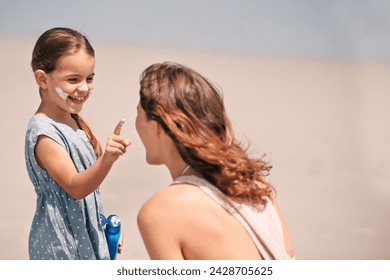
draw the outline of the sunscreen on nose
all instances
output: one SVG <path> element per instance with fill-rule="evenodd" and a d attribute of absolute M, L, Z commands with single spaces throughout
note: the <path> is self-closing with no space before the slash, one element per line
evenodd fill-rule
<path fill-rule="evenodd" d="M 68 98 L 68 94 L 63 91 L 62 90 L 61 88 L 57 87 L 55 89 L 59 96 L 64 100 L 66 100 Z"/>
<path fill-rule="evenodd" d="M 83 84 L 79 87 L 79 88 L 84 91 L 88 91 L 89 89 L 87 84 L 85 83 Z"/>

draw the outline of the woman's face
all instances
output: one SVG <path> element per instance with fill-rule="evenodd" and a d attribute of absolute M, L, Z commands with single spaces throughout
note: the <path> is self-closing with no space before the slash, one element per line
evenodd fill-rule
<path fill-rule="evenodd" d="M 94 87 L 93 83 L 95 59 L 83 49 L 81 49 L 75 53 L 61 57 L 58 61 L 56 66 L 56 70 L 49 74 L 48 89 L 49 95 L 54 103 L 62 109 L 70 113 L 79 113 L 87 100 Z"/>
<path fill-rule="evenodd" d="M 147 163 L 152 164 L 162 164 L 160 157 L 161 153 L 161 149 L 159 146 L 157 128 L 158 130 L 158 125 L 156 121 L 148 119 L 146 113 L 142 107 L 140 103 L 138 103 L 137 108 L 137 115 L 135 123 L 136 129 L 139 136 L 145 148 L 146 154 L 146 159 Z"/>

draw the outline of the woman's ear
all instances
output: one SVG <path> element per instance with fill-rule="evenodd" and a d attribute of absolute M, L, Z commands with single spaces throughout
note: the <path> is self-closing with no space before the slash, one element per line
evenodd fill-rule
<path fill-rule="evenodd" d="M 154 132 L 155 132 L 157 136 L 161 135 L 164 131 L 162 127 L 157 121 L 153 120 L 152 121 L 152 128 Z"/>
<path fill-rule="evenodd" d="M 35 79 L 40 88 L 45 89 L 47 89 L 48 85 L 47 84 L 47 74 L 42 70 L 39 69 L 35 71 L 34 74 Z"/>

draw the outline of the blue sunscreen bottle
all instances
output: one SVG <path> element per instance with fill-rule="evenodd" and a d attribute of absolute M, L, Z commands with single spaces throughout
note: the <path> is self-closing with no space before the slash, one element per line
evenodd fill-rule
<path fill-rule="evenodd" d="M 105 231 L 107 223 L 107 221 L 106 217 L 102 214 L 100 214 L 100 222 L 103 230 Z"/>
<path fill-rule="evenodd" d="M 109 215 L 106 220 L 107 222 L 105 230 L 105 233 L 108 245 L 111 260 L 115 260 L 117 255 L 118 248 L 118 244 L 120 237 L 121 227 L 121 223 L 119 217 L 116 215 Z"/>

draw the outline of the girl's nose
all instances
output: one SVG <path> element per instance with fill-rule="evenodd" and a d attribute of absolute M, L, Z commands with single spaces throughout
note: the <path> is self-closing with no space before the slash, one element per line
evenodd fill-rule
<path fill-rule="evenodd" d="M 85 83 L 83 83 L 83 84 L 79 86 L 79 90 L 86 91 L 90 90 L 89 89 L 87 84 Z"/>

